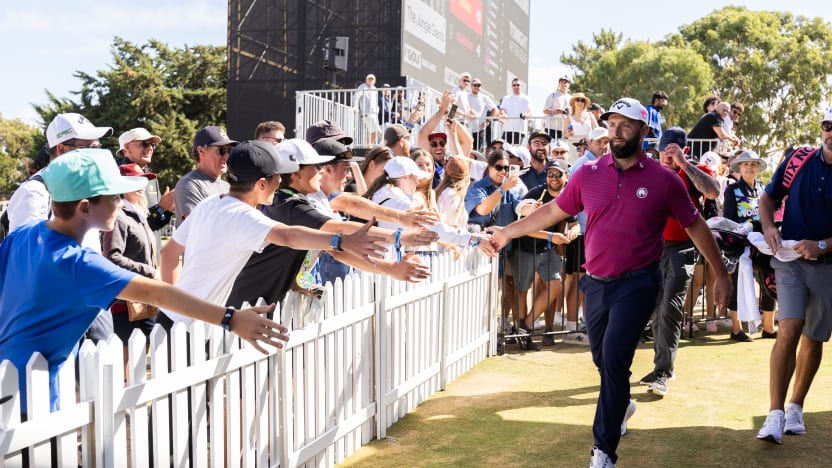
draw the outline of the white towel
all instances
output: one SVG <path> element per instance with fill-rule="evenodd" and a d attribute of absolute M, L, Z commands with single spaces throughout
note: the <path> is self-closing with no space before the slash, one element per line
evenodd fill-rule
<path fill-rule="evenodd" d="M 781 247 L 774 257 L 781 261 L 785 262 L 794 261 L 803 257 L 794 250 L 797 241 L 792 240 L 784 240 Z M 767 244 L 762 233 L 756 232 L 750 232 L 747 237 L 748 241 L 762 253 L 768 255 L 773 255 Z"/>
<path fill-rule="evenodd" d="M 738 269 L 737 294 L 738 320 L 747 322 L 759 320 L 761 319 L 757 298 L 755 292 L 755 286 L 753 268 L 752 262 L 750 258 L 750 247 L 745 247 L 744 251 L 739 260 Z"/>

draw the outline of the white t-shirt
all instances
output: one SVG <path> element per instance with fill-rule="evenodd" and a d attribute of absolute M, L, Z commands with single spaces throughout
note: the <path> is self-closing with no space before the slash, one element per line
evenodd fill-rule
<path fill-rule="evenodd" d="M 9 232 L 14 230 L 19 226 L 31 220 L 46 220 L 50 211 L 51 199 L 46 187 L 44 183 L 36 180 L 28 180 L 19 186 L 10 199 L 7 207 L 9 222 Z M 41 174 L 42 170 L 37 173 Z"/>
<path fill-rule="evenodd" d="M 520 114 L 529 114 L 531 111 L 529 98 L 524 94 L 517 95 L 511 94 L 504 97 L 501 102 L 500 106 L 506 113 L 507 118 L 503 126 L 503 131 L 508 132 L 525 132 L 525 120 L 520 118 Z"/>
<path fill-rule="evenodd" d="M 205 199 L 196 206 L 185 221 L 174 232 L 172 240 L 185 247 L 183 270 L 175 285 L 185 291 L 214 304 L 225 305 L 235 280 L 253 252 L 260 252 L 266 246 L 266 238 L 270 230 L 279 223 L 267 217 L 261 212 L 232 196 L 215 195 Z M 182 321 L 189 324 L 194 320 L 170 311 L 164 312 L 173 322 Z"/>
<path fill-rule="evenodd" d="M 466 228 L 468 220 L 468 213 L 465 209 L 464 200 L 464 194 L 459 194 L 453 187 L 447 187 L 437 196 L 437 205 L 440 221 L 451 226 L 462 228 Z"/>
<path fill-rule="evenodd" d="M 571 99 L 571 95 L 567 93 L 561 93 L 560 91 L 556 91 L 549 95 L 546 100 L 544 105 L 544 109 L 553 110 L 559 110 L 563 111 L 567 114 L 570 113 L 569 99 Z M 558 114 L 550 117 L 547 121 L 547 128 L 561 130 L 564 114 Z"/>

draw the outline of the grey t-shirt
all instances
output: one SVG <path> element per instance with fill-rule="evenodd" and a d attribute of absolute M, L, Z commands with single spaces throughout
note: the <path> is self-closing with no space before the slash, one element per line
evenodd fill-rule
<path fill-rule="evenodd" d="M 221 179 L 214 179 L 196 169 L 183 176 L 177 183 L 175 189 L 176 226 L 178 227 L 200 201 L 212 195 L 228 193 L 229 188 L 229 184 L 225 181 Z"/>

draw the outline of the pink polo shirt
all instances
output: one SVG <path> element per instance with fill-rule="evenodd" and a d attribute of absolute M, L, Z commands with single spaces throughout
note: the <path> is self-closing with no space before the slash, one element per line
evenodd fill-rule
<path fill-rule="evenodd" d="M 561 209 L 573 215 L 583 210 L 587 217 L 585 241 L 586 255 L 585 269 L 591 274 L 599 276 L 617 276 L 629 271 L 640 269 L 660 260 L 663 248 L 663 229 L 669 216 L 675 217 L 684 228 L 692 225 L 700 215 L 689 196 L 681 179 L 675 174 L 644 154 L 635 165 L 623 172 L 614 164 L 612 155 L 608 154 L 596 161 L 588 163 L 573 175 L 556 202 Z"/>

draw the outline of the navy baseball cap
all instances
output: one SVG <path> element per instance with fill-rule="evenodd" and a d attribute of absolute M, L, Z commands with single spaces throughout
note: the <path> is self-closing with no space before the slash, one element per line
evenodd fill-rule
<path fill-rule="evenodd" d="M 681 127 L 673 127 L 664 131 L 660 139 L 658 149 L 663 152 L 669 144 L 676 143 L 681 148 L 685 148 L 687 141 L 686 132 Z"/>
<path fill-rule="evenodd" d="M 261 178 L 267 178 L 273 175 L 296 172 L 299 168 L 297 163 L 280 157 L 274 145 L 268 142 L 258 141 L 245 141 L 232 148 L 228 160 L 228 171 L 227 178 L 233 182 L 254 182 Z"/>

